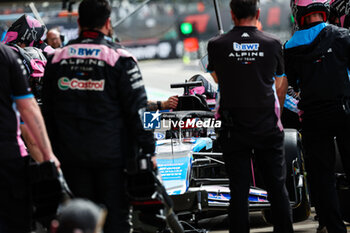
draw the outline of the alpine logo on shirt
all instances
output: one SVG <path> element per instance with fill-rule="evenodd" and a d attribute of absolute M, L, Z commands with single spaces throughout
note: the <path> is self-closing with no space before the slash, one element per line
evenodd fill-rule
<path fill-rule="evenodd" d="M 232 51 L 229 55 L 230 58 L 236 58 L 236 60 L 241 62 L 246 65 L 250 64 L 255 61 L 257 57 L 264 57 L 264 52 L 262 52 L 258 49 L 260 49 L 260 44 L 258 43 L 241 43 L 233 42 L 233 53 Z"/>
<path fill-rule="evenodd" d="M 103 91 L 104 89 L 105 80 L 104 79 L 100 80 L 90 80 L 92 79 L 86 80 L 80 80 L 76 78 L 70 79 L 66 77 L 63 77 L 58 80 L 58 85 L 59 89 L 64 91 L 70 89 L 74 90 L 93 91 Z"/>

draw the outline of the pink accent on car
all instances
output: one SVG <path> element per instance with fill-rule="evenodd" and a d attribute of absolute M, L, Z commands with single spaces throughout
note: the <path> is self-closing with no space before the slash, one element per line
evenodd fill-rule
<path fill-rule="evenodd" d="M 299 117 L 299 121 L 302 122 L 302 115 L 305 113 L 303 112 L 305 111 L 301 110 L 297 113 Z"/>
<path fill-rule="evenodd" d="M 216 120 L 220 119 L 221 116 L 219 112 L 220 106 L 220 93 L 219 91 L 217 92 L 216 103 L 214 111 L 215 112 L 214 116 Z"/>
<path fill-rule="evenodd" d="M 12 31 L 8 32 L 7 33 L 5 36 L 4 41 L 5 45 L 6 44 L 17 39 L 18 35 L 18 32 Z"/>
<path fill-rule="evenodd" d="M 131 57 L 136 60 L 130 53 L 123 49 L 116 49 L 110 48 L 104 45 L 88 44 L 76 44 L 68 46 L 61 49 L 56 49 L 55 54 L 52 60 L 52 63 L 57 63 L 63 60 L 72 58 L 83 59 L 96 59 L 104 61 L 111 66 L 114 66 L 120 57 Z"/>
<path fill-rule="evenodd" d="M 208 99 L 206 100 L 207 104 L 211 104 L 212 105 L 216 104 L 216 99 Z"/>
<path fill-rule="evenodd" d="M 254 160 L 250 159 L 251 163 L 251 168 L 252 176 L 253 184 L 254 188 L 256 185 L 255 176 L 255 172 L 254 168 L 253 161 Z"/>
<path fill-rule="evenodd" d="M 204 86 L 201 86 L 193 88 L 190 90 L 190 94 L 194 95 L 195 94 L 199 94 L 200 95 L 204 93 L 205 91 L 205 90 Z"/>
<path fill-rule="evenodd" d="M 325 3 L 328 1 L 326 0 L 296 0 L 294 1 L 296 5 L 301 7 L 305 7 L 311 4 L 318 3 Z"/>

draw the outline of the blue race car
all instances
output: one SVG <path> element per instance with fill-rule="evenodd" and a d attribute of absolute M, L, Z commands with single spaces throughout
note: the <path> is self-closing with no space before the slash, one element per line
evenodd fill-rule
<path fill-rule="evenodd" d="M 179 97 L 179 104 L 175 111 L 162 114 L 161 128 L 156 130 L 155 135 L 157 142 L 156 152 L 158 167 L 164 185 L 174 204 L 174 210 L 181 219 L 194 223 L 199 219 L 227 213 L 230 197 L 230 193 L 222 155 L 216 141 L 215 129 L 220 125 L 215 119 L 212 109 L 213 100 L 206 98 L 205 92 L 198 94 L 190 90 L 206 85 L 204 80 L 171 85 L 175 88 L 184 88 L 184 95 Z M 304 171 L 304 165 L 300 135 L 296 129 L 285 129 L 285 153 L 287 165 L 287 186 L 293 210 L 293 217 L 295 222 L 306 220 L 310 214 L 310 207 L 307 186 Z M 261 178 L 259 174 L 259 168 L 255 166 L 253 154 L 251 164 L 252 178 L 249 199 L 250 210 L 261 210 L 266 220 L 270 222 L 270 204 Z"/>

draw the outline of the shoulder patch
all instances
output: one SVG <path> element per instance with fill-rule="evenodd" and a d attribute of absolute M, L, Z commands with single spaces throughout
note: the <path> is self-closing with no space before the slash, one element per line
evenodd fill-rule
<path fill-rule="evenodd" d="M 136 63 L 137 61 L 137 59 L 128 51 L 122 48 L 120 48 L 116 49 L 117 52 L 120 56 L 125 57 L 129 57 L 133 58 Z"/>

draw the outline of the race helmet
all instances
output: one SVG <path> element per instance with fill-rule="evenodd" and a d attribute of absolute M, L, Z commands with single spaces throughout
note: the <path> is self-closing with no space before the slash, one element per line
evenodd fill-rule
<path fill-rule="evenodd" d="M 297 23 L 300 28 L 303 28 L 305 25 L 305 17 L 317 13 L 321 14 L 323 17 L 323 21 L 326 22 L 329 16 L 330 7 L 329 6 L 328 0 L 291 0 L 291 7 L 293 16 Z"/>
<path fill-rule="evenodd" d="M 34 42 L 39 41 L 44 34 L 46 29 L 47 28 L 43 25 L 37 20 L 32 17 L 25 14 L 22 16 L 13 23 L 10 28 L 9 28 L 4 40 L 4 43 L 8 44 L 9 43 L 15 44 L 19 42 L 23 43 L 27 46 L 33 46 Z"/>
<path fill-rule="evenodd" d="M 330 3 L 330 12 L 329 21 L 330 23 L 341 27 L 348 28 L 350 27 L 350 3 L 349 1 L 339 0 L 331 0 Z"/>

